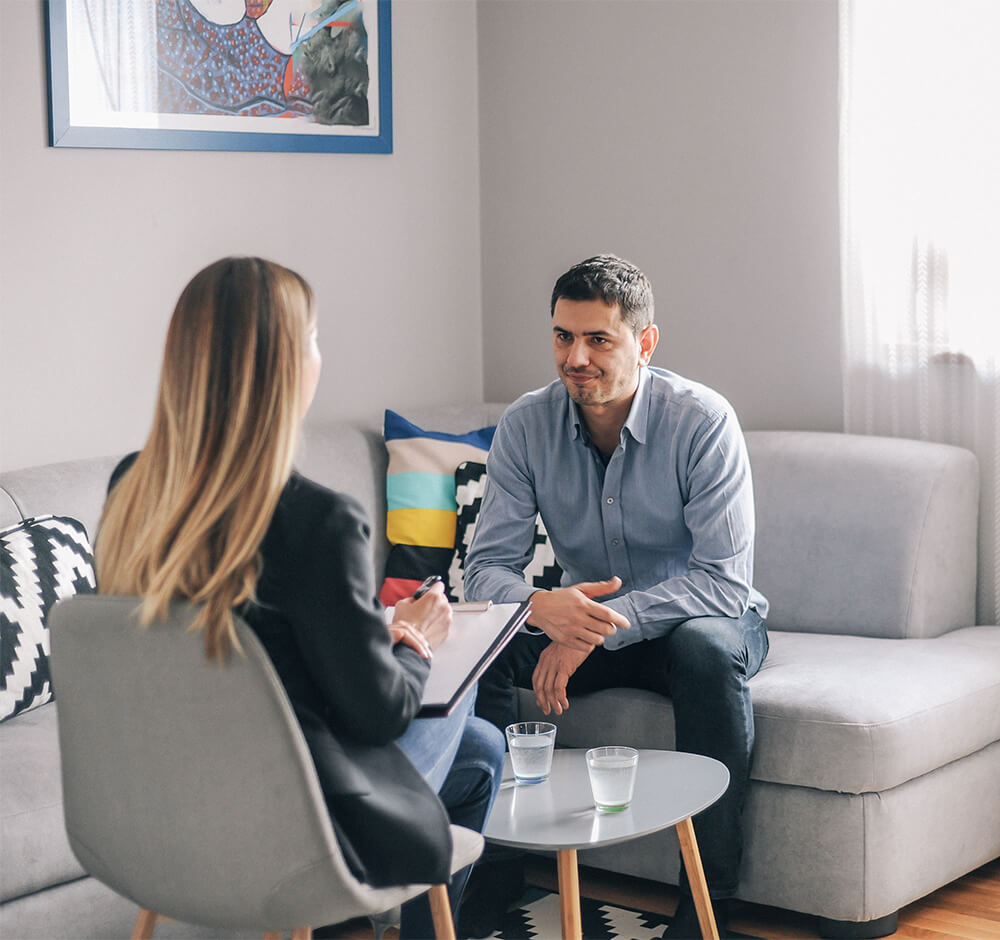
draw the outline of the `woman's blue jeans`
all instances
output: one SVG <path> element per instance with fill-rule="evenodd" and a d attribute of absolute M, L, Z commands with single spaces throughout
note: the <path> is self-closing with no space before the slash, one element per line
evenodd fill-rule
<path fill-rule="evenodd" d="M 691 619 L 670 628 L 663 636 L 614 650 L 595 648 L 567 683 L 570 696 L 613 687 L 644 688 L 672 698 L 677 750 L 714 757 L 730 769 L 730 787 L 720 800 L 693 821 L 711 896 L 715 898 L 731 897 L 737 890 L 742 852 L 742 811 L 748 786 L 754 739 L 754 723 L 748 682 L 764 662 L 769 646 L 765 623 L 753 608 L 739 619 L 707 617 Z M 476 712 L 500 728 L 517 720 L 516 687 L 532 688 L 532 674 L 542 649 L 549 644 L 548 637 L 518 634 L 480 681 Z"/>
<path fill-rule="evenodd" d="M 397 742 L 406 755 L 438 794 L 452 823 L 481 832 L 484 828 L 501 782 L 505 746 L 503 734 L 491 724 L 473 714 L 476 696 L 473 689 L 448 717 L 414 720 Z M 426 940 L 435 936 L 428 899 L 426 893 L 403 905 L 400 940 Z M 453 914 L 457 916 L 458 905 L 471 870 L 471 865 L 455 874 L 448 890 Z"/>

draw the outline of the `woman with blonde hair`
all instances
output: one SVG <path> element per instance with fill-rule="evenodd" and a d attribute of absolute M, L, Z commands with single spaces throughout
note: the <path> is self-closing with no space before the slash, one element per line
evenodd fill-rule
<path fill-rule="evenodd" d="M 302 420 L 314 396 L 321 367 L 312 290 L 300 275 L 262 258 L 224 258 L 199 272 L 182 292 L 170 323 L 152 429 L 142 451 L 125 459 L 113 474 L 97 540 L 96 555 L 100 593 L 141 596 L 140 622 L 148 625 L 164 616 L 171 601 L 180 597 L 203 605 L 193 628 L 202 632 L 206 655 L 223 663 L 237 645 L 233 616 L 239 614 L 257 634 L 271 658 L 301 724 L 344 855 L 356 876 L 373 885 L 447 882 L 450 857 L 449 821 L 481 831 L 499 787 L 505 743 L 495 727 L 472 715 L 473 694 L 448 718 L 415 720 L 433 649 L 447 636 L 452 616 L 440 584 L 420 598 L 399 601 L 390 626 L 376 597 L 369 545 L 370 527 L 360 506 L 350 497 L 330 491 L 292 471 Z M 420 938 L 434 935 L 425 895 L 404 905 L 401 937 Z M 452 907 L 456 913 L 467 870 L 452 878 Z"/>

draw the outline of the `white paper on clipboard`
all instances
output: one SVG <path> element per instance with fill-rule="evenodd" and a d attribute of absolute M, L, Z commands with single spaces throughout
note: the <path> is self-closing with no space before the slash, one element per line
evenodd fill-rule
<path fill-rule="evenodd" d="M 468 690 L 481 676 L 526 620 L 530 610 L 529 602 L 494 605 L 484 611 L 455 610 L 449 636 L 434 652 L 429 676 L 424 691 L 419 717 L 438 717 L 448 715 Z"/>

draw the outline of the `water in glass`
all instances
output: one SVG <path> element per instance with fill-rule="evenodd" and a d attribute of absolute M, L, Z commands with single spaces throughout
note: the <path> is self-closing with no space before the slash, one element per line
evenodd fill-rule
<path fill-rule="evenodd" d="M 623 747 L 607 747 L 593 749 L 586 754 L 592 791 L 596 807 L 603 812 L 618 812 L 627 809 L 632 799 L 638 755 L 634 749 Z"/>

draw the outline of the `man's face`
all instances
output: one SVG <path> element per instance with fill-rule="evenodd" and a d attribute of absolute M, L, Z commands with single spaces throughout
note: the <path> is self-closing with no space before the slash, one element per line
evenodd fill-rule
<path fill-rule="evenodd" d="M 560 298 L 556 302 L 553 318 L 554 357 L 558 373 L 571 398 L 580 406 L 607 406 L 630 401 L 637 387 L 639 366 L 648 364 L 658 336 L 656 325 L 647 326 L 637 337 L 622 319 L 618 305 L 609 306 L 599 299 L 579 301 Z"/>

